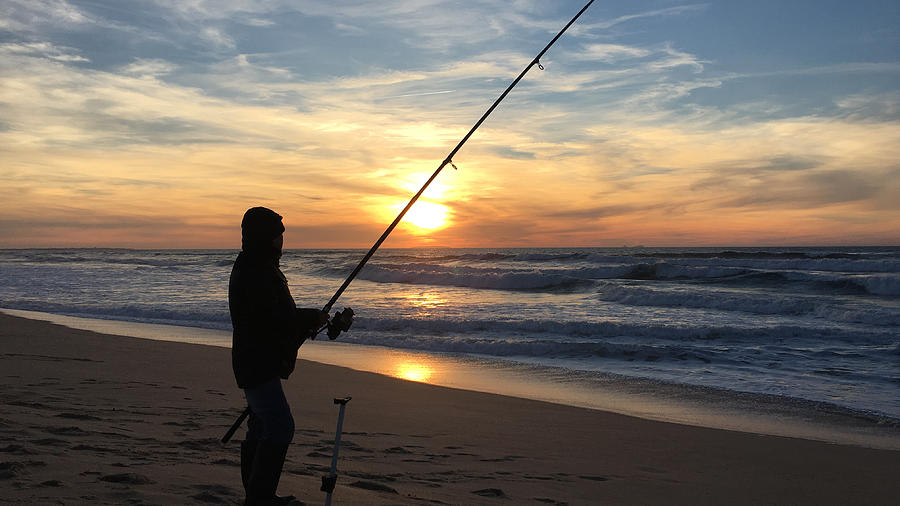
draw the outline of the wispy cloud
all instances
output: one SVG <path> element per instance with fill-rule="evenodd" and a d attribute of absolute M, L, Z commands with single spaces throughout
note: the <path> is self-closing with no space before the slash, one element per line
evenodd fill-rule
<path fill-rule="evenodd" d="M 60 25 L 65 26 L 82 25 L 90 22 L 90 17 L 86 15 L 82 11 L 65 0 L 7 0 L 0 9 L 0 29 L 18 32 L 35 32 L 47 25 Z"/>
<path fill-rule="evenodd" d="M 172 73 L 179 67 L 176 65 L 161 59 L 143 59 L 139 58 L 133 62 L 123 67 L 120 71 L 126 75 L 138 77 L 157 77 Z"/>
<path fill-rule="evenodd" d="M 400 98 L 417 97 L 435 95 L 440 95 L 449 93 L 453 93 L 457 90 L 444 90 L 440 91 L 428 92 L 414 93 L 410 93 L 406 94 L 381 97 L 382 100 L 394 99 L 395 98 Z"/>
<path fill-rule="evenodd" d="M 606 29 L 621 24 L 638 19 L 657 17 L 676 16 L 691 12 L 696 12 L 704 10 L 708 4 L 695 4 L 693 5 L 685 5 L 653 10 L 625 15 L 599 22 L 593 23 L 588 27 Z"/>
<path fill-rule="evenodd" d="M 13 56 L 17 55 L 36 56 L 60 62 L 86 62 L 90 60 L 78 54 L 76 49 L 65 47 L 59 47 L 47 42 L 31 42 L 29 43 L 6 43 L 0 44 L 0 56 Z"/>
<path fill-rule="evenodd" d="M 829 65 L 785 69 L 769 72 L 759 72 L 735 75 L 734 78 L 759 78 L 789 76 L 816 76 L 832 74 L 888 73 L 893 74 L 900 73 L 900 62 L 858 62 L 854 63 L 841 63 Z"/>
<path fill-rule="evenodd" d="M 646 49 L 618 44 L 612 44 L 595 43 L 585 45 L 581 52 L 571 54 L 572 57 L 582 60 L 600 61 L 609 63 L 624 59 L 641 58 L 648 56 L 651 52 Z"/>

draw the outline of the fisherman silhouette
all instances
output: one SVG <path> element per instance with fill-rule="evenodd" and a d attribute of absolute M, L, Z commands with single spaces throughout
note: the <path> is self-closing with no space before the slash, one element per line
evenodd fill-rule
<path fill-rule="evenodd" d="M 276 492 L 287 450 L 294 434 L 294 421 L 282 388 L 281 379 L 287 379 L 295 367 L 298 349 L 305 339 L 312 336 L 328 319 L 328 313 L 317 309 L 297 308 L 290 292 L 287 281 L 279 267 L 282 252 L 284 227 L 281 216 L 266 207 L 254 207 L 245 212 L 242 222 L 242 250 L 235 261 L 229 283 L 229 306 L 233 329 L 232 366 L 238 386 L 244 390 L 250 413 L 245 441 L 241 445 L 241 472 L 247 506 L 300 504 L 293 496 L 279 497 Z"/>

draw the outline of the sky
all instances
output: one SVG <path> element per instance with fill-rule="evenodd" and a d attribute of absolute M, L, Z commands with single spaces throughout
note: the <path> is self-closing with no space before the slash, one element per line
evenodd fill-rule
<path fill-rule="evenodd" d="M 241 215 L 247 208 L 263 204 L 284 216 L 286 248 L 369 247 L 498 95 L 582 6 L 582 0 L 86 0 L 1 0 L 0 5 L 0 247 L 239 248 Z M 453 159 L 457 169 L 446 167 L 384 247 L 488 247 L 900 245 L 900 2 L 807 0 L 682 2 L 665 0 L 597 1 L 541 60 L 545 70 L 533 68 Z"/>

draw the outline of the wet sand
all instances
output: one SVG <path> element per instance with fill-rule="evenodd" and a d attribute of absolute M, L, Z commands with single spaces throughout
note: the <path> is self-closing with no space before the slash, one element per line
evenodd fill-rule
<path fill-rule="evenodd" d="M 607 412 L 428 385 L 303 360 L 285 386 L 298 429 L 285 466 L 280 493 L 293 493 L 310 505 L 323 502 L 319 477 L 327 472 L 338 409 L 331 401 L 335 397 L 353 396 L 347 408 L 334 504 L 894 504 L 899 494 L 900 452 L 651 421 Z M 0 502 L 31 504 L 239 504 L 242 499 L 238 455 L 242 429 L 227 446 L 218 441 L 245 404 L 233 381 L 228 348 L 111 336 L 0 314 Z"/>

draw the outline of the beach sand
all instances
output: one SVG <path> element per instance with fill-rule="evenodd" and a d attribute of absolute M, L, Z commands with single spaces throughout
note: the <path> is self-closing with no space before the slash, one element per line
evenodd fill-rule
<path fill-rule="evenodd" d="M 319 477 L 328 471 L 338 410 L 333 397 L 353 396 L 346 413 L 334 504 L 895 504 L 900 494 L 900 452 L 651 421 L 606 412 L 428 385 L 301 360 L 285 388 L 293 410 L 297 429 L 279 489 L 314 505 L 323 501 Z M 0 314 L 0 503 L 39 504 L 240 504 L 243 497 L 238 464 L 243 428 L 227 446 L 218 441 L 245 405 L 230 370 L 230 349 L 106 335 Z"/>

